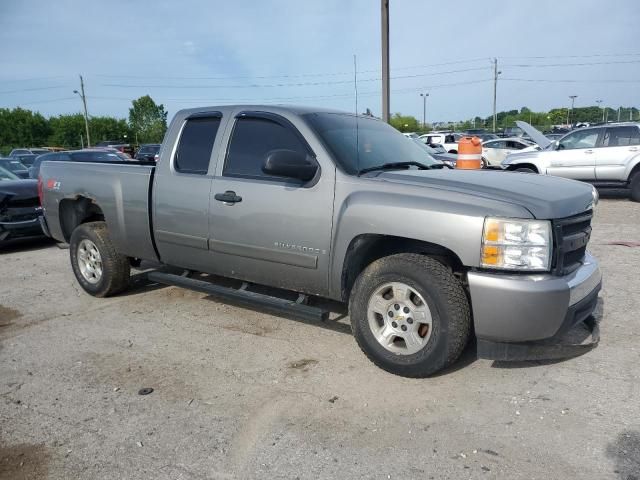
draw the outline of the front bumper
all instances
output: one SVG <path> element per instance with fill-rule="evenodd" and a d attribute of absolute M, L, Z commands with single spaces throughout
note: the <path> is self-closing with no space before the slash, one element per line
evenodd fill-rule
<path fill-rule="evenodd" d="M 549 274 L 535 274 L 521 275 L 480 272 L 469 272 L 468 279 L 473 311 L 475 332 L 480 346 L 482 342 L 500 343 L 514 343 L 548 341 L 558 339 L 578 325 L 590 318 L 597 304 L 599 291 L 601 287 L 602 275 L 596 259 L 587 253 L 581 267 L 567 276 L 560 277 Z"/>
<path fill-rule="evenodd" d="M 39 236 L 43 235 L 43 229 L 41 223 L 42 211 L 39 206 L 32 214 L 25 215 L 29 218 L 24 219 L 24 215 L 17 216 L 22 220 L 4 220 L 0 221 L 0 241 L 10 240 L 9 239 L 26 237 Z"/>

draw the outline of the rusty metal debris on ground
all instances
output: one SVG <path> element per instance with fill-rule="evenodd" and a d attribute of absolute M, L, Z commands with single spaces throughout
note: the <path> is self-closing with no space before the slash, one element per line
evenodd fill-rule
<path fill-rule="evenodd" d="M 640 247 L 640 242 L 634 241 L 613 241 L 605 243 L 605 245 L 609 245 L 624 246 L 633 248 L 634 247 Z"/>

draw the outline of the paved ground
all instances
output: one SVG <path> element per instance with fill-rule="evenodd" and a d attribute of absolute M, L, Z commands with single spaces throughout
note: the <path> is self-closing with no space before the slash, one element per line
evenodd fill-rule
<path fill-rule="evenodd" d="M 464 478 L 553 479 L 557 478 L 640 479 L 640 248 L 606 245 L 612 241 L 640 241 L 640 206 L 625 199 L 604 199 L 598 208 L 591 249 L 601 260 L 605 278 L 602 338 L 599 348 L 579 358 L 551 364 L 527 363 L 514 365 L 475 360 L 472 347 L 449 373 L 426 380 L 410 380 L 389 375 L 370 364 L 351 338 L 346 320 L 321 325 L 304 323 L 218 303 L 200 294 L 174 288 L 139 287 L 126 295 L 101 301 L 79 291 L 68 263 L 68 252 L 44 241 L 7 248 L 0 252 L 0 479 L 45 478 L 60 479 L 359 478 Z M 142 387 L 155 388 L 149 396 L 137 394 Z"/>

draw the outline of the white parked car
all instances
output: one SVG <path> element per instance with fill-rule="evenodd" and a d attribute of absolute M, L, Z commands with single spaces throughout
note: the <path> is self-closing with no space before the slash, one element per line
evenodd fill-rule
<path fill-rule="evenodd" d="M 403 132 L 403 135 L 408 138 L 413 139 L 418 139 L 419 137 L 417 133 L 413 132 Z"/>
<path fill-rule="evenodd" d="M 541 150 L 508 155 L 501 167 L 507 170 L 553 175 L 588 182 L 599 188 L 625 188 L 630 190 L 632 200 L 640 202 L 640 122 L 626 122 L 625 123 L 609 124 L 577 129 L 565 135 L 557 141 L 551 142 L 539 132 L 527 124 L 523 127 L 542 148 Z"/>
<path fill-rule="evenodd" d="M 506 158 L 508 154 L 519 151 L 520 152 L 538 150 L 541 148 L 534 143 L 518 137 L 511 138 L 500 138 L 483 142 L 482 147 L 482 157 L 486 165 L 493 166 L 500 166 Z"/>
<path fill-rule="evenodd" d="M 459 133 L 447 132 L 432 132 L 419 137 L 425 143 L 429 145 L 442 145 L 446 149 L 447 153 L 458 153 L 458 142 L 464 135 Z"/>

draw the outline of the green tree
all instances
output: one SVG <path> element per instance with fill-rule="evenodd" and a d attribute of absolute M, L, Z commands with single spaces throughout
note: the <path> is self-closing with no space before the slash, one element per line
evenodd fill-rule
<path fill-rule="evenodd" d="M 139 143 L 158 143 L 162 141 L 167 128 L 167 113 L 162 104 L 156 104 L 148 94 L 144 96 L 132 101 L 133 106 L 129 110 L 129 123 L 133 134 Z"/>
<path fill-rule="evenodd" d="M 420 130 L 420 123 L 416 118 L 412 116 L 402 115 L 400 113 L 396 113 L 390 118 L 390 123 L 393 127 L 402 132 L 415 132 Z"/>
<path fill-rule="evenodd" d="M 135 141 L 131 134 L 131 129 L 126 120 L 109 117 L 92 117 L 89 124 L 92 143 L 95 144 L 101 141 L 108 140 L 113 140 L 124 141 L 128 143 Z"/>
<path fill-rule="evenodd" d="M 81 135 L 83 144 L 86 146 L 86 138 L 84 118 L 82 114 L 76 114 L 61 115 L 49 118 L 49 123 L 51 130 L 51 134 L 48 140 L 50 146 L 69 148 L 76 148 L 81 146 Z"/>
<path fill-rule="evenodd" d="M 46 145 L 48 137 L 50 133 L 50 127 L 47 120 L 41 114 L 20 108 L 13 109 L 0 109 L 0 144 L 1 148 L 0 152 L 5 154 L 13 148 L 18 147 L 42 146 Z"/>

